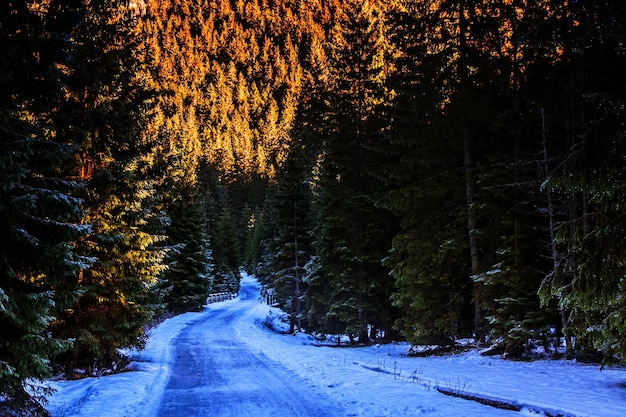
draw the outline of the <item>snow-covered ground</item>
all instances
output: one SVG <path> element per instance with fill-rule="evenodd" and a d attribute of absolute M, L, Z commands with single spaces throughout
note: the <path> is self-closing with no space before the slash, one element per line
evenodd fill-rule
<path fill-rule="evenodd" d="M 58 391 L 50 399 L 48 409 L 53 417 L 144 417 L 157 416 L 161 397 L 167 383 L 175 348 L 173 344 L 180 331 L 220 309 L 230 309 L 242 313 L 234 323 L 233 337 L 245 341 L 251 350 L 281 364 L 308 383 L 300 387 L 303 392 L 313 389 L 325 395 L 352 416 L 501 416 L 525 415 L 621 417 L 626 416 L 626 368 L 600 369 L 596 366 L 578 364 L 566 361 L 512 362 L 493 357 L 483 357 L 475 352 L 449 356 L 418 358 L 407 356 L 408 344 L 391 344 L 357 348 L 319 347 L 314 339 L 305 334 L 285 335 L 269 330 L 264 324 L 270 322 L 278 325 L 281 312 L 254 299 L 243 300 L 237 299 L 207 306 L 201 313 L 187 313 L 167 320 L 152 331 L 145 350 L 134 354 L 136 371 L 98 378 L 89 378 L 77 381 L 54 381 L 49 384 Z M 502 401 L 519 406 L 521 411 L 505 411 L 470 401 L 441 394 L 437 388 L 467 395 Z M 252 277 L 243 277 L 242 286 L 257 286 Z"/>

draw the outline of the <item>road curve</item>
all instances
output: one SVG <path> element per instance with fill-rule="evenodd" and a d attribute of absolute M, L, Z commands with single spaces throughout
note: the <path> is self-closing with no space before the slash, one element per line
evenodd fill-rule
<path fill-rule="evenodd" d="M 313 417 L 332 416 L 345 416 L 346 412 L 300 378 L 290 373 L 281 365 L 271 361 L 261 354 L 250 351 L 244 341 L 237 338 L 234 326 L 237 319 L 249 308 L 257 302 L 258 292 L 254 284 L 244 281 L 238 301 L 231 303 L 227 308 L 213 311 L 184 329 L 174 341 L 174 359 L 159 409 L 158 416 L 167 417 L 234 416 L 240 417 L 285 416 L 309 416 Z"/>

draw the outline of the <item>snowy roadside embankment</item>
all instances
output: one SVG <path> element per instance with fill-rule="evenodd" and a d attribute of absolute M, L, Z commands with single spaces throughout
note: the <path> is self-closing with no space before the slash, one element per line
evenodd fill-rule
<path fill-rule="evenodd" d="M 206 309 L 200 313 L 186 313 L 166 320 L 151 331 L 145 349 L 131 354 L 133 361 L 130 366 L 134 371 L 117 374 L 104 377 L 89 378 L 73 381 L 52 381 L 48 384 L 58 392 L 49 399 L 47 408 L 53 417 L 142 417 L 155 416 L 159 405 L 161 396 L 168 378 L 174 348 L 172 344 L 182 329 L 200 319 L 211 311 Z"/>
<path fill-rule="evenodd" d="M 626 372 L 623 368 L 599 370 L 597 366 L 579 364 L 563 361 L 512 362 L 495 357 L 482 357 L 475 351 L 456 355 L 419 358 L 405 356 L 409 346 L 402 344 L 393 344 L 359 348 L 314 347 L 309 336 L 301 334 L 294 336 L 279 335 L 257 325 L 251 326 L 248 320 L 239 322 L 241 326 L 249 326 L 246 332 L 257 331 L 257 337 L 247 338 L 251 346 L 290 369 L 301 377 L 311 379 L 326 387 L 329 395 L 343 402 L 354 402 L 362 412 L 354 415 L 364 415 L 374 407 L 385 413 L 377 415 L 392 415 L 391 409 L 399 409 L 407 415 L 416 415 L 416 409 L 427 415 L 480 415 L 468 413 L 468 401 L 445 396 L 436 391 L 438 387 L 445 391 L 516 405 L 523 415 L 622 417 L 626 414 Z M 492 407 L 482 406 L 486 415 Z M 268 306 L 259 306 L 258 309 L 268 311 Z M 251 312 L 251 317 L 260 314 Z"/>
<path fill-rule="evenodd" d="M 245 334 L 249 345 L 290 369 L 300 376 L 326 388 L 328 395 L 342 402 L 354 402 L 362 412 L 354 415 L 366 415 L 374 409 L 381 415 L 392 415 L 391 409 L 410 415 L 425 414 L 440 415 L 480 415 L 466 408 L 471 401 L 446 396 L 436 391 L 437 386 L 443 390 L 517 405 L 522 411 L 515 414 L 587 417 L 626 417 L 626 369 L 622 368 L 600 370 L 597 365 L 586 365 L 562 360 L 556 361 L 514 362 L 495 357 L 484 357 L 474 351 L 463 354 L 420 358 L 407 356 L 408 344 L 393 344 L 354 348 L 315 347 L 316 341 L 304 333 L 294 336 L 277 334 L 262 326 L 262 320 L 272 320 L 275 326 L 279 326 L 280 310 L 260 304 L 247 313 L 247 318 L 239 322 L 239 334 Z M 494 408 L 481 405 L 486 413 Z"/>

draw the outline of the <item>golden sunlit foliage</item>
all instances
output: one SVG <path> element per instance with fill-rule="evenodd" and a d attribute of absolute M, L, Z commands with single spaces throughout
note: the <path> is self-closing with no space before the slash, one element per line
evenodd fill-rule
<path fill-rule="evenodd" d="M 319 48 L 319 4 L 279 2 L 271 5 L 265 0 L 231 2 L 227 0 L 199 1 L 162 1 L 149 3 L 146 20 L 139 22 L 149 39 L 143 50 L 145 76 L 158 95 L 160 102 L 152 129 L 163 138 L 163 157 L 172 160 L 168 167 L 179 180 L 193 182 L 199 158 L 203 155 L 226 178 L 242 175 L 255 175 L 270 177 L 283 160 L 289 145 L 289 132 L 292 127 L 304 82 L 316 82 L 305 75 L 307 70 L 301 64 L 301 56 L 311 55 L 310 65 L 323 65 Z M 183 143 L 194 140 L 195 144 Z"/>

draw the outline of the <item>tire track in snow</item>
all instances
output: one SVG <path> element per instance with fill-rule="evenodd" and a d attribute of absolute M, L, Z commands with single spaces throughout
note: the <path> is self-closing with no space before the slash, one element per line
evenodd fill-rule
<path fill-rule="evenodd" d="M 262 354 L 250 351 L 246 343 L 235 337 L 235 323 L 250 303 L 255 303 L 254 288 L 243 286 L 239 302 L 230 303 L 226 308 L 214 311 L 182 330 L 174 342 L 174 357 L 157 416 L 169 417 L 222 416 L 309 416 L 314 417 L 346 415 L 346 411 L 334 404 L 324 394 L 312 391 L 311 386 Z"/>

